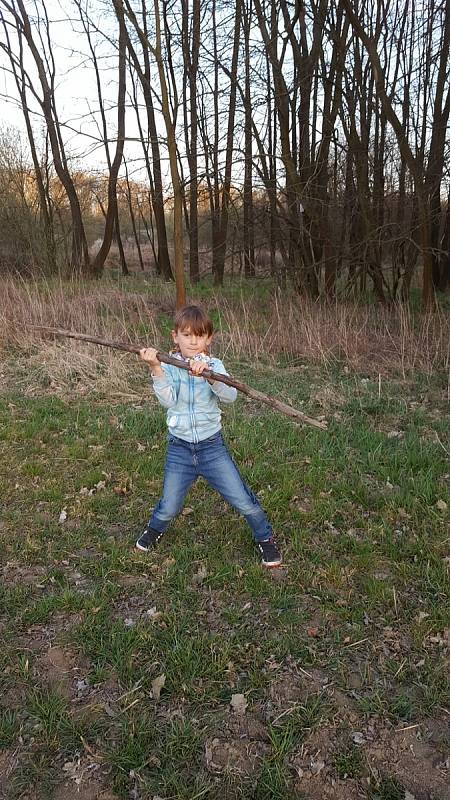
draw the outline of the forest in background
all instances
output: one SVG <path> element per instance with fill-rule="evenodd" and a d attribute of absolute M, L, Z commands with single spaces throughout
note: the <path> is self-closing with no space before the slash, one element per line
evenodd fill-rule
<path fill-rule="evenodd" d="M 314 298 L 355 295 L 371 290 L 379 301 L 407 300 L 414 280 L 420 280 L 424 307 L 432 307 L 436 290 L 446 291 L 450 283 L 449 139 L 450 85 L 449 79 L 450 9 L 449 2 L 398 0 L 394 2 L 251 0 L 153 0 L 71 1 L 58 8 L 72 28 L 71 57 L 76 53 L 82 82 L 88 73 L 97 98 L 87 114 L 81 106 L 62 111 L 61 89 L 64 71 L 59 58 L 55 9 L 39 0 L 25 6 L 23 0 L 0 0 L 2 67 L 9 96 L 21 109 L 27 138 L 19 146 L 17 132 L 4 129 L 0 141 L 0 269 L 50 273 L 61 269 L 98 278 L 102 273 L 113 243 L 117 245 L 122 272 L 128 273 L 131 252 L 138 269 L 151 269 L 167 280 L 177 279 L 177 299 L 183 298 L 185 271 L 193 284 L 209 272 L 219 287 L 230 270 L 250 277 L 270 273 L 279 285 Z M 85 135 L 85 153 L 97 151 L 101 169 L 85 168 L 79 143 Z"/>

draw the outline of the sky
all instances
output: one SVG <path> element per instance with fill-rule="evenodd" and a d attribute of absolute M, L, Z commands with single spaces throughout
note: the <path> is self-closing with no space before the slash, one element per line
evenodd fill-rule
<path fill-rule="evenodd" d="M 106 157 L 99 129 L 100 118 L 98 112 L 99 103 L 95 76 L 86 36 L 83 30 L 75 4 L 66 0 L 63 4 L 52 0 L 46 0 L 46 7 L 50 23 L 52 53 L 56 66 L 56 103 L 60 120 L 63 125 L 65 143 L 72 158 L 74 165 L 94 171 L 106 169 Z M 102 92 L 112 141 L 111 146 L 113 153 L 115 148 L 114 135 L 116 128 L 117 68 L 118 59 L 114 47 L 117 32 L 111 12 L 107 13 L 98 3 L 97 10 L 91 17 L 102 33 L 101 37 L 94 30 L 92 34 L 102 71 Z M 18 102 L 18 96 L 8 57 L 2 51 L 0 60 L 1 127 L 20 130 L 26 143 L 26 130 L 22 110 Z M 126 117 L 126 154 L 130 175 L 144 178 L 141 143 L 137 141 L 139 134 L 134 111 L 129 108 Z M 34 131 L 39 139 L 44 129 L 43 118 L 37 101 L 29 95 Z M 27 52 L 25 60 L 26 68 L 38 88 L 37 74 L 31 55 Z M 27 9 L 30 16 L 36 15 L 36 5 L 27 2 Z M 168 161 L 163 158 L 163 168 L 168 180 Z M 1 42 L 5 40 L 4 31 L 0 29 Z M 161 137 L 165 136 L 160 122 Z M 130 92 L 130 82 L 127 74 L 128 88 Z"/>

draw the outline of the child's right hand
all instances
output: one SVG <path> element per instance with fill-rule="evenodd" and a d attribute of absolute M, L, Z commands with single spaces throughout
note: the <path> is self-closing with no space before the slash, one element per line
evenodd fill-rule
<path fill-rule="evenodd" d="M 148 363 L 151 368 L 154 369 L 160 367 L 160 362 L 157 357 L 157 350 L 153 348 L 142 348 L 139 352 L 139 356 L 144 362 Z"/>

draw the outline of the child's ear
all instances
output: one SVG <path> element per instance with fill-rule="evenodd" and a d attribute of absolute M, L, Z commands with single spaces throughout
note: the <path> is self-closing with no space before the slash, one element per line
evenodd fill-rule
<path fill-rule="evenodd" d="M 177 333 L 175 330 L 171 330 L 171 335 L 174 342 L 176 341 L 176 337 Z"/>

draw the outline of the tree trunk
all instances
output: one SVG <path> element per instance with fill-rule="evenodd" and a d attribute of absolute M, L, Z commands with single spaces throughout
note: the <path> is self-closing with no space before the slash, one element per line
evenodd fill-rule
<path fill-rule="evenodd" d="M 186 301 L 184 271 L 184 253 L 182 207 L 182 190 L 177 161 L 177 150 L 174 121 L 171 116 L 164 60 L 162 54 L 161 22 L 159 6 L 159 0 L 154 0 L 155 20 L 156 24 L 155 37 L 155 45 L 153 52 L 157 65 L 161 91 L 162 112 L 166 130 L 173 194 L 174 242 L 175 279 L 176 287 L 176 307 L 179 308 L 185 305 Z"/>
<path fill-rule="evenodd" d="M 255 246 L 252 172 L 253 174 L 252 133 L 251 82 L 250 77 L 250 24 L 252 9 L 252 0 L 248 0 L 248 8 L 245 7 L 245 0 L 241 0 L 242 6 L 245 61 L 245 87 L 244 98 L 245 120 L 244 180 L 243 201 L 243 235 L 244 257 L 244 272 L 246 277 L 251 277 L 255 275 Z"/>
<path fill-rule="evenodd" d="M 155 221 L 157 241 L 156 271 L 169 281 L 174 279 L 169 254 L 165 219 L 164 198 L 162 179 L 161 160 L 152 93 L 150 60 L 149 53 L 152 49 L 147 36 L 147 15 L 146 0 L 141 0 L 142 6 L 142 28 L 129 2 L 125 0 L 125 12 L 137 33 L 142 49 L 144 67 L 142 68 L 130 38 L 127 33 L 127 47 L 141 84 L 145 102 L 147 121 L 152 157 L 153 171 L 150 162 L 138 114 L 138 123 L 149 180 L 152 205 Z"/>
<path fill-rule="evenodd" d="M 126 30 L 123 7 L 120 0 L 114 0 L 114 6 L 119 24 L 118 53 L 119 64 L 118 73 L 117 126 L 117 140 L 115 156 L 110 168 L 108 182 L 108 206 L 106 215 L 104 235 L 102 243 L 93 261 L 92 268 L 95 275 L 102 275 L 105 261 L 111 246 L 114 227 L 116 231 L 123 273 L 128 275 L 120 234 L 120 227 L 118 215 L 117 190 L 117 179 L 123 156 L 125 136 L 125 105 L 126 83 Z"/>
<path fill-rule="evenodd" d="M 189 127 L 185 124 L 186 149 L 190 175 L 189 176 L 189 271 L 191 283 L 197 283 L 199 279 L 198 226 L 198 121 L 197 98 L 197 80 L 200 45 L 200 0 L 192 0 L 192 34 L 189 38 L 189 13 L 188 0 L 182 0 L 183 20 L 183 48 L 184 68 L 189 86 L 190 138 L 188 133 Z M 187 120 L 187 101 L 185 107 L 185 116 Z"/>
<path fill-rule="evenodd" d="M 230 96 L 228 114 L 225 166 L 225 170 L 222 188 L 222 201 L 220 211 L 220 219 L 216 245 L 213 254 L 214 285 L 223 285 L 227 239 L 229 212 L 234 132 L 234 125 L 236 105 L 236 81 L 240 39 L 239 39 L 241 23 L 241 0 L 236 0 L 235 12 L 234 35 L 232 58 Z"/>

